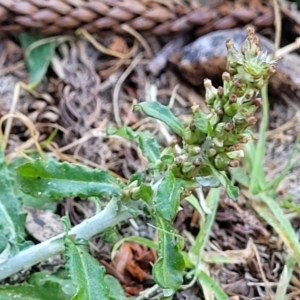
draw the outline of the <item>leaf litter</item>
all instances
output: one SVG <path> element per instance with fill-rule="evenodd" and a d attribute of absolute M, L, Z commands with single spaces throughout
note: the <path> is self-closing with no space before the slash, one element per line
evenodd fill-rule
<path fill-rule="evenodd" d="M 136 67 L 120 81 L 121 77 L 132 63 L 132 58 L 136 56 L 134 40 L 117 37 L 102 38 L 95 36 L 97 42 L 104 46 L 108 50 L 104 55 L 84 39 L 60 44 L 52 61 L 53 70 L 49 71 L 35 92 L 29 92 L 21 89 L 16 109 L 28 117 L 40 132 L 39 141 L 45 140 L 54 127 L 60 131 L 43 149 L 52 153 L 58 159 L 85 164 L 89 166 L 107 169 L 113 172 L 125 181 L 133 174 L 143 169 L 145 163 L 135 144 L 120 138 L 107 138 L 105 133 L 107 125 L 118 122 L 114 116 L 119 115 L 122 123 L 131 126 L 136 130 L 148 130 L 155 134 L 161 144 L 167 144 L 165 135 L 157 123 L 147 119 L 141 119 L 141 114 L 132 111 L 132 106 L 142 100 L 156 97 L 161 104 L 168 105 L 174 88 L 180 83 L 172 109 L 180 119 L 188 120 L 189 112 L 186 103 L 202 102 L 201 93 L 180 80 L 165 67 L 154 75 L 146 68 L 150 61 L 141 48 L 137 51 L 142 55 Z M 252 208 L 247 196 L 242 193 L 236 203 L 222 196 L 210 238 L 204 253 L 224 253 L 235 254 L 237 260 L 243 260 L 250 240 L 254 243 L 253 258 L 239 263 L 212 264 L 209 268 L 211 276 L 217 279 L 232 299 L 261 299 L 266 297 L 277 285 L 286 260 L 286 250 L 280 238 L 260 219 Z M 136 295 L 152 286 L 151 267 L 156 261 L 155 251 L 134 243 L 124 243 L 118 251 L 113 261 L 110 260 L 111 245 L 98 238 L 92 241 L 91 251 L 106 268 L 107 272 L 117 278 L 123 286 L 128 295 Z M 265 168 L 271 178 L 279 171 L 280 166 L 288 159 L 294 141 L 299 131 L 299 124 L 296 117 L 294 124 L 289 122 L 299 110 L 297 103 L 283 95 L 281 99 L 275 99 L 271 109 Z M 0 54 L 1 70 L 0 77 L 1 117 L 9 112 L 15 84 L 20 81 L 26 81 L 28 76 L 19 46 L 8 37 L 1 42 Z M 185 200 L 175 221 L 177 230 L 187 239 L 186 250 L 191 246 L 198 231 L 201 218 Z M 96 205 L 77 198 L 67 198 L 58 205 L 56 213 L 62 215 L 69 211 L 72 224 L 76 224 L 97 211 Z M 27 143 L 32 137 L 22 122 L 13 120 L 7 148 L 7 155 L 12 155 L 17 148 L 32 149 L 33 143 Z M 117 228 L 116 239 L 129 235 L 138 235 L 155 240 L 155 231 L 146 225 L 147 221 L 142 218 L 137 218 L 134 223 Z M 298 180 L 299 168 L 294 167 L 277 190 L 282 197 L 293 194 L 298 205 Z M 174 299 L 203 299 L 203 292 L 195 285 L 189 289 L 178 292 Z M 298 266 L 296 267 L 287 292 L 296 299 L 300 287 Z M 154 58 L 159 59 L 158 51 L 162 44 L 160 40 L 151 38 L 149 45 L 154 53 Z M 291 217 L 295 230 L 299 230 L 299 217 L 291 212 Z M 115 52 L 125 54 L 132 52 L 132 56 L 119 58 L 112 56 Z M 27 228 L 37 240 L 44 238 L 37 236 L 38 229 Z M 116 94 L 117 104 L 113 102 L 115 89 L 117 84 L 119 89 Z M 38 213 L 39 220 L 46 213 Z M 52 221 L 45 221 L 47 227 Z"/>

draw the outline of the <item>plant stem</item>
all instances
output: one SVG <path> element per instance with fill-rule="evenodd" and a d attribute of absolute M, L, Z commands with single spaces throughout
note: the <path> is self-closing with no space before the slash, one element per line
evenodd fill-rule
<path fill-rule="evenodd" d="M 23 269 L 31 268 L 30 267 L 64 251 L 64 239 L 66 232 L 61 234 L 43 242 L 20 252 L 0 265 L 0 281 Z M 67 234 L 70 235 L 75 235 L 77 239 L 83 239 L 88 240 L 94 236 L 102 232 L 108 228 L 116 225 L 123 221 L 133 217 L 124 207 L 119 210 L 118 199 L 112 199 L 102 211 L 91 218 L 84 221 L 71 229 Z"/>

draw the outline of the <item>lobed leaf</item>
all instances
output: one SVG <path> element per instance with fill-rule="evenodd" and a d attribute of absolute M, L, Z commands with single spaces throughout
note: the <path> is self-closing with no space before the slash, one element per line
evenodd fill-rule
<path fill-rule="evenodd" d="M 149 116 L 159 120 L 163 122 L 172 130 L 177 134 L 183 137 L 184 127 L 178 118 L 176 118 L 170 110 L 170 109 L 163 105 L 158 102 L 144 102 L 139 104 L 135 105 L 135 110 L 141 109 L 145 114 Z"/>
<path fill-rule="evenodd" d="M 39 159 L 32 162 L 28 162 L 17 168 L 17 177 L 18 183 L 22 191 L 35 197 L 46 197 L 59 199 L 65 197 L 75 196 L 86 197 L 90 197 L 94 196 L 99 197 L 110 195 L 121 195 L 121 183 L 113 176 L 109 172 L 102 170 L 90 169 L 86 167 L 67 163 L 60 163 L 54 160 L 44 161 Z"/>

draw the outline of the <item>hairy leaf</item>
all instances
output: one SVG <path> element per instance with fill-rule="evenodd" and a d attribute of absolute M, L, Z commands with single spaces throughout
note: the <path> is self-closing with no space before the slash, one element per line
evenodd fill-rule
<path fill-rule="evenodd" d="M 46 197 L 59 199 L 65 197 L 74 196 L 87 197 L 96 196 L 100 197 L 106 195 L 118 195 L 121 193 L 120 186 L 120 182 L 108 172 L 102 170 L 90 169 L 86 167 L 67 163 L 60 163 L 52 160 L 48 161 L 36 160 L 35 161 L 26 163 L 17 168 L 18 175 L 17 177 L 19 185 L 22 191 L 35 197 Z"/>
<path fill-rule="evenodd" d="M 158 235 L 159 233 L 159 257 L 154 266 L 152 271 L 154 279 L 159 286 L 165 289 L 170 289 L 174 292 L 179 289 L 183 281 L 183 273 L 185 266 L 184 259 L 182 255 L 179 250 L 178 246 L 175 240 L 174 231 L 172 227 L 169 222 L 157 216 L 156 219 L 157 225 L 159 228 Z"/>
<path fill-rule="evenodd" d="M 99 265 L 97 261 L 85 250 L 83 246 L 74 244 L 76 243 L 70 239 L 72 238 L 67 238 L 65 242 L 66 248 L 67 268 L 72 282 L 77 288 L 76 294 L 72 298 L 72 300 L 96 300 L 100 299 L 105 300 L 110 300 L 109 293 L 109 288 L 105 282 L 105 268 Z"/>
<path fill-rule="evenodd" d="M 163 105 L 158 102 L 145 102 L 134 105 L 136 110 L 140 109 L 147 115 L 163 122 L 171 129 L 177 134 L 183 137 L 184 127 L 178 118 L 176 118 L 170 110 L 170 109 Z"/>
<path fill-rule="evenodd" d="M 171 171 L 167 171 L 161 183 L 158 188 L 157 194 L 154 196 L 154 200 L 155 206 L 159 215 L 163 218 L 171 222 L 175 217 L 177 213 L 180 201 L 180 196 L 182 189 L 184 185 L 184 181 L 175 178 L 175 177 Z"/>

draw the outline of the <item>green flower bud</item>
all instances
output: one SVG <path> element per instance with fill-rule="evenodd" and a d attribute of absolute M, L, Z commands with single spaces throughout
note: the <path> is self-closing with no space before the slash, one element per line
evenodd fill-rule
<path fill-rule="evenodd" d="M 261 77 L 261 78 L 255 81 L 255 83 L 254 81 L 252 85 L 254 89 L 259 90 L 261 90 L 265 85 L 267 81 L 268 80 L 266 80 Z"/>
<path fill-rule="evenodd" d="M 202 163 L 202 160 L 199 158 L 195 158 L 197 159 L 193 160 L 193 162 L 192 162 L 195 167 L 199 167 Z"/>
<path fill-rule="evenodd" d="M 262 103 L 262 99 L 261 98 L 257 98 L 253 100 L 252 99 L 251 104 L 257 107 L 261 107 Z"/>
<path fill-rule="evenodd" d="M 203 177 L 211 175 L 212 173 L 211 167 L 206 163 L 202 163 L 199 167 L 197 173 L 199 174 L 197 175 Z"/>
<path fill-rule="evenodd" d="M 237 95 L 232 93 L 231 95 L 230 93 L 229 99 L 230 100 L 228 100 L 230 104 L 236 103 L 237 101 Z"/>
<path fill-rule="evenodd" d="M 229 162 L 229 166 L 234 168 L 239 167 L 240 164 L 238 160 L 233 160 Z"/>
<path fill-rule="evenodd" d="M 177 166 L 181 165 L 182 164 L 184 159 L 180 156 L 175 157 L 175 160 L 174 161 Z"/>
<path fill-rule="evenodd" d="M 224 105 L 224 110 L 225 114 L 231 117 L 233 117 L 238 111 L 239 105 L 236 103 L 234 103 L 230 104 L 229 101 Z"/>
<path fill-rule="evenodd" d="M 190 145 L 186 147 L 186 150 L 189 155 L 194 156 L 200 154 L 201 150 L 202 149 L 198 146 Z"/>
<path fill-rule="evenodd" d="M 248 125 L 255 125 L 257 122 L 257 118 L 253 116 L 249 116 L 251 117 L 246 118 L 246 121 Z"/>
<path fill-rule="evenodd" d="M 242 150 L 237 150 L 235 151 L 231 151 L 226 153 L 226 154 L 230 159 L 234 160 L 244 157 L 244 151 Z"/>
<path fill-rule="evenodd" d="M 131 190 L 131 192 L 130 196 L 131 200 L 136 201 L 140 199 L 140 188 L 138 187 L 134 188 Z"/>
<path fill-rule="evenodd" d="M 243 61 L 243 57 L 241 53 L 237 51 L 232 40 L 228 40 L 226 43 L 227 51 L 228 52 L 227 57 L 227 70 L 232 74 L 236 74 L 237 70 L 237 66 Z"/>
<path fill-rule="evenodd" d="M 221 87 L 218 87 L 217 92 L 218 97 L 222 98 L 224 94 L 224 90 L 223 87 L 219 86 Z"/>
<path fill-rule="evenodd" d="M 207 149 L 205 152 L 205 155 L 209 158 L 213 158 L 217 153 L 217 151 L 213 148 L 209 148 L 211 149 Z"/>
<path fill-rule="evenodd" d="M 187 173 L 193 170 L 194 170 L 195 167 L 194 167 L 193 163 L 189 162 L 184 162 L 181 169 L 182 173 Z"/>
<path fill-rule="evenodd" d="M 205 100 L 208 105 L 212 105 L 214 102 L 217 96 L 217 90 L 216 88 L 212 86 L 212 81 L 208 79 L 204 79 L 205 94 Z"/>
<path fill-rule="evenodd" d="M 233 85 L 232 92 L 236 94 L 238 97 L 242 97 L 245 93 L 247 89 L 247 85 L 245 84 L 244 80 L 243 80 L 240 78 L 235 78 L 233 81 Z"/>
<path fill-rule="evenodd" d="M 230 83 L 231 83 L 231 78 L 230 73 L 226 72 L 223 72 L 222 77 L 223 82 Z"/>
<path fill-rule="evenodd" d="M 215 157 L 214 162 L 215 167 L 220 171 L 224 171 L 228 169 L 228 165 L 229 165 L 230 161 L 229 157 L 226 154 L 222 153 L 220 154 L 219 154 Z"/>
<path fill-rule="evenodd" d="M 232 130 L 234 127 L 235 126 L 231 123 L 228 123 L 224 124 L 224 130 L 228 132 Z"/>
<path fill-rule="evenodd" d="M 244 42 L 243 42 L 241 51 L 244 56 L 251 56 L 255 57 L 257 56 L 259 52 L 259 48 L 258 45 L 259 41 L 258 37 L 254 36 L 255 31 L 254 28 L 249 27 L 247 30 L 247 37 Z"/>
<path fill-rule="evenodd" d="M 138 180 L 135 180 L 129 184 L 126 188 L 130 190 L 133 188 L 137 187 L 138 185 Z"/>
<path fill-rule="evenodd" d="M 194 131 L 193 131 L 188 127 L 184 130 L 183 139 L 187 145 L 200 145 L 206 138 L 206 134 L 197 129 L 196 127 Z"/>
<path fill-rule="evenodd" d="M 216 111 L 216 113 L 219 117 L 223 116 L 224 112 L 224 109 L 220 106 L 218 107 L 217 107 L 215 111 Z"/>

